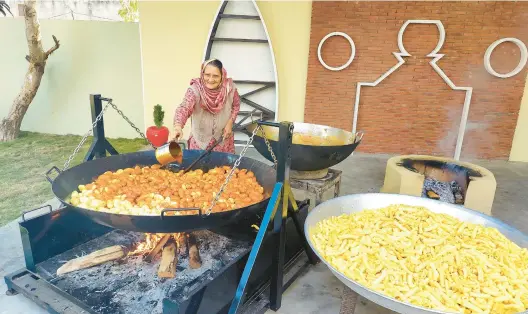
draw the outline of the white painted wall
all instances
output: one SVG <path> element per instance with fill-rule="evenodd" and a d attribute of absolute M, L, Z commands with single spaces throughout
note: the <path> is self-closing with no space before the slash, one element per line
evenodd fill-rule
<path fill-rule="evenodd" d="M 58 38 L 61 44 L 60 48 L 50 56 L 46 66 L 45 73 L 38 91 L 24 118 L 21 129 L 27 131 L 57 134 L 70 134 L 83 135 L 91 128 L 91 115 L 89 95 L 93 93 L 99 93 L 106 97 L 113 98 L 115 103 L 140 130 L 145 130 L 139 33 L 138 23 L 58 20 L 40 20 L 44 50 L 53 46 L 52 34 Z M 0 49 L 0 119 L 7 115 L 14 99 L 21 88 L 28 65 L 24 57 L 27 53 L 27 44 L 25 36 L 24 19 L 18 18 L 0 19 L 0 38 L 2 38 L 2 46 L 10 49 Z M 109 107 L 104 117 L 106 136 L 113 138 L 120 137 L 135 138 L 140 136 L 114 109 Z"/>
<path fill-rule="evenodd" d="M 229 76 L 236 80 L 265 81 L 276 81 L 276 70 L 273 56 L 273 52 L 269 43 L 221 42 L 214 42 L 211 51 L 211 58 L 216 58 L 222 61 L 227 71 Z M 222 19 L 219 24 L 215 37 L 226 38 L 265 39 L 270 40 L 263 24 L 263 20 L 235 19 Z M 277 112 L 277 91 L 275 86 L 246 97 L 250 100 L 269 109 L 274 112 Z M 256 16 L 260 15 L 253 1 L 229 1 L 224 11 L 224 14 L 252 15 Z M 262 85 L 248 84 L 238 84 L 237 86 L 240 95 L 262 87 Z M 251 106 L 241 103 L 241 111 L 250 111 L 254 109 Z M 236 133 L 235 139 L 240 140 L 245 140 L 248 136 Z M 237 122 L 244 118 L 239 116 Z M 248 119 L 243 122 L 244 124 L 250 120 Z M 261 117 L 255 116 L 254 120 Z"/>

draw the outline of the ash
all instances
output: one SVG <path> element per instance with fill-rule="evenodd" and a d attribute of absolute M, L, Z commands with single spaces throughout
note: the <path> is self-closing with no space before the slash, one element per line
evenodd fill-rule
<path fill-rule="evenodd" d="M 426 192 L 431 191 L 438 195 L 440 201 L 441 201 L 453 204 L 463 204 L 463 200 L 462 189 L 460 185 L 456 181 L 446 182 L 442 182 L 432 178 L 425 178 L 423 187 L 422 192 L 422 197 L 429 197 Z"/>
<path fill-rule="evenodd" d="M 41 263 L 37 266 L 38 272 L 58 287 L 91 307 L 95 312 L 103 314 L 130 313 L 162 313 L 162 299 L 167 298 L 179 303 L 186 301 L 195 293 L 211 281 L 239 259 L 251 249 L 251 243 L 232 239 L 205 230 L 193 232 L 198 242 L 202 266 L 197 269 L 190 269 L 187 255 L 179 254 L 178 259 L 176 277 L 171 279 L 158 278 L 157 272 L 160 261 L 160 255 L 150 263 L 143 261 L 141 256 L 129 256 L 122 260 L 110 262 L 56 277 L 56 271 L 62 264 L 71 259 L 113 245 L 123 245 L 129 248 L 134 244 L 145 239 L 144 234 L 119 230 L 115 230 L 99 238 L 90 241 Z"/>

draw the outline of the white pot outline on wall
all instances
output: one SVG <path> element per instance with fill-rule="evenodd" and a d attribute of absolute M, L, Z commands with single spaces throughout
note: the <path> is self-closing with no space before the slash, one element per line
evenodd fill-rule
<path fill-rule="evenodd" d="M 407 20 L 402 26 L 399 31 L 397 39 L 397 42 L 400 52 L 392 52 L 398 61 L 398 63 L 373 82 L 358 82 L 357 84 L 354 109 L 353 126 L 352 133 L 356 132 L 360 95 L 360 91 L 362 86 L 374 87 L 395 71 L 406 61 L 402 58 L 412 56 L 406 50 L 403 45 L 403 34 L 408 25 L 413 24 L 431 24 L 437 26 L 439 33 L 439 40 L 437 45 L 434 50 L 426 56 L 434 59 L 429 62 L 429 63 L 437 73 L 452 90 L 465 91 L 465 97 L 461 119 L 454 156 L 454 160 L 459 160 L 467 121 L 473 88 L 471 87 L 458 87 L 450 80 L 440 67 L 436 63 L 445 55 L 438 53 L 444 44 L 446 32 L 441 20 Z"/>

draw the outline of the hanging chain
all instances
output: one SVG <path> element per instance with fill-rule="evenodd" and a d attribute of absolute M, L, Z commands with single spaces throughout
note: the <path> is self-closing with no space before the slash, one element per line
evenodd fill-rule
<path fill-rule="evenodd" d="M 138 134 L 145 140 L 147 141 L 152 148 L 156 148 L 154 146 L 141 130 L 137 127 L 135 125 L 127 116 L 125 116 L 123 112 L 114 104 L 113 105 L 112 99 L 107 99 L 108 103 L 109 104 L 129 123 L 131 127 L 135 129 Z"/>
<path fill-rule="evenodd" d="M 260 127 L 262 126 L 258 125 L 257 126 L 253 131 L 251 136 L 246 144 L 242 150 L 239 156 L 235 162 L 234 162 L 233 166 L 230 171 L 220 189 L 218 193 L 216 193 L 215 197 L 212 202 L 210 207 L 207 209 L 206 214 L 208 216 L 210 215 L 214 206 L 215 206 L 224 190 L 229 182 L 231 177 L 233 174 L 235 170 L 239 165 L 242 159 L 246 153 L 249 147 L 253 141 L 255 135 L 258 129 L 262 128 Z"/>
<path fill-rule="evenodd" d="M 277 166 L 277 160 L 270 143 L 266 136 L 265 132 L 261 125 L 257 124 L 257 128 L 254 130 L 259 129 L 260 129 L 261 133 L 266 145 L 269 152 L 273 160 L 274 166 L 273 166 L 276 170 Z M 250 118 L 252 122 L 253 123 L 254 123 L 253 116 L 253 112 L 250 112 Z M 263 114 L 264 113 L 260 112 L 260 120 L 264 119 L 263 118 Z"/>
<path fill-rule="evenodd" d="M 149 141 L 143 133 L 134 125 L 114 103 L 113 105 L 112 99 L 100 99 L 107 101 L 107 103 L 99 114 L 96 118 L 88 132 L 83 136 L 80 142 L 69 157 L 65 163 L 63 167 L 63 171 L 69 168 L 71 162 L 75 156 L 77 154 L 84 144 L 89 135 L 92 133 L 97 124 L 102 118 L 105 112 L 110 105 L 131 125 L 141 136 L 144 139 L 150 144 L 150 146 L 154 148 L 153 144 Z"/>
<path fill-rule="evenodd" d="M 83 136 L 80 142 L 69 157 L 65 163 L 63 167 L 63 171 L 69 168 L 69 166 L 74 157 L 79 151 L 88 137 L 93 131 L 99 121 L 103 116 L 109 105 L 108 102 L 103 109 L 96 118 L 88 132 Z"/>
<path fill-rule="evenodd" d="M 276 157 L 274 153 L 270 143 L 265 134 L 265 132 L 263 128 L 259 125 L 258 126 L 259 129 L 260 127 L 263 137 L 264 140 L 268 150 L 270 153 L 273 160 L 275 170 L 277 168 L 277 164 L 278 162 Z"/>

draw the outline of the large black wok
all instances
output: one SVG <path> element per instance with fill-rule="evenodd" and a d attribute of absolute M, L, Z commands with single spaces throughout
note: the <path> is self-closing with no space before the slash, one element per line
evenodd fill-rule
<path fill-rule="evenodd" d="M 52 184 L 52 191 L 59 200 L 68 207 L 85 215 L 97 223 L 118 229 L 148 233 L 163 233 L 184 232 L 203 229 L 209 229 L 235 222 L 239 219 L 263 210 L 267 205 L 276 180 L 276 173 L 273 168 L 259 161 L 246 157 L 242 158 L 239 168 L 251 170 L 260 184 L 264 189 L 265 197 L 263 201 L 247 207 L 219 213 L 212 213 L 208 216 L 203 212 L 196 210 L 196 215 L 167 216 L 166 212 L 177 211 L 177 209 L 164 209 L 160 216 L 114 214 L 76 207 L 67 203 L 72 191 L 77 191 L 79 185 L 90 183 L 98 176 L 107 171 L 113 171 L 138 165 L 145 166 L 159 164 L 155 156 L 155 152 L 151 150 L 140 152 L 116 155 L 89 161 L 61 172 L 55 167 L 48 171 L 47 178 Z M 206 171 L 217 166 L 232 166 L 239 156 L 226 153 L 212 152 L 194 166 L 193 169 L 202 169 Z M 192 163 L 203 151 L 199 150 L 184 150 L 182 165 L 173 164 L 171 168 L 183 169 Z M 49 175 L 54 170 L 60 173 L 55 179 L 51 179 Z"/>
<path fill-rule="evenodd" d="M 299 171 L 316 171 L 329 168 L 341 162 L 351 155 L 360 143 L 362 138 L 362 134 L 356 134 L 340 129 L 322 125 L 294 122 L 293 143 L 291 149 L 291 165 L 289 169 Z M 260 154 L 268 160 L 274 162 L 264 139 L 264 135 L 259 130 L 255 135 L 252 144 Z M 279 129 L 275 127 L 265 126 L 261 126 L 276 156 L 278 148 L 278 143 Z M 296 136 L 301 134 L 320 138 L 333 139 L 323 145 L 299 144 Z M 247 126 L 244 130 L 246 134 L 250 135 L 259 124 L 255 122 Z"/>

